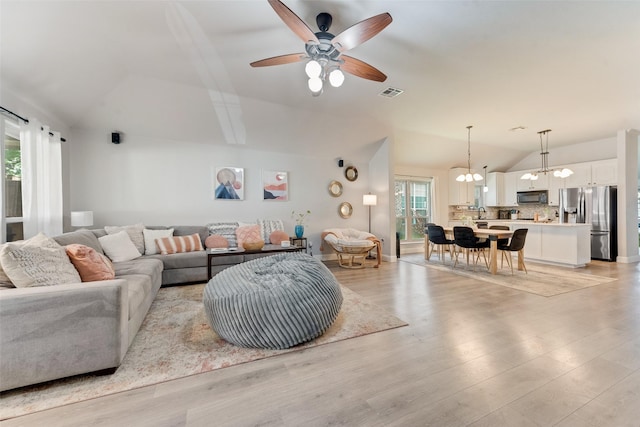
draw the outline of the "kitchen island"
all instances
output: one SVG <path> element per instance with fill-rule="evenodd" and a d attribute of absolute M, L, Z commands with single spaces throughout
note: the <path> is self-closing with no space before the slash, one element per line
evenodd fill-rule
<path fill-rule="evenodd" d="M 585 266 L 591 259 L 590 236 L 591 224 L 572 224 L 552 222 L 546 223 L 521 220 L 514 221 L 488 221 L 489 225 L 507 225 L 512 231 L 522 227 L 528 229 L 524 251 L 525 259 L 577 268 Z"/>

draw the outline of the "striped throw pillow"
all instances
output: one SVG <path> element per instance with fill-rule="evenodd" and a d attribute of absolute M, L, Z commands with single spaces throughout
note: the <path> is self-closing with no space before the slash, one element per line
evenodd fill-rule
<path fill-rule="evenodd" d="M 157 239 L 155 241 L 159 251 L 162 255 L 186 252 L 201 251 L 205 249 L 203 249 L 199 234 L 195 234 L 184 236 L 176 236 Z"/>

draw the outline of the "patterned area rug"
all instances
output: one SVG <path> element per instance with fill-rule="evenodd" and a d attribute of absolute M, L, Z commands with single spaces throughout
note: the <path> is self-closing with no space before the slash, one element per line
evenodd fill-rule
<path fill-rule="evenodd" d="M 122 364 L 114 374 L 105 376 L 84 375 L 0 393 L 0 420 L 158 383 L 282 354 L 403 326 L 407 324 L 343 286 L 343 305 L 335 322 L 322 336 L 310 342 L 285 350 L 248 349 L 234 346 L 221 339 L 208 325 L 202 303 L 204 284 L 161 288 Z"/>
<path fill-rule="evenodd" d="M 516 270 L 517 261 L 514 256 L 514 271 L 513 276 L 505 261 L 504 269 L 499 267 L 496 275 L 491 275 L 484 265 L 482 259 L 475 269 L 466 266 L 466 261 L 459 262 L 455 269 L 447 257 L 444 265 L 437 256 L 432 256 L 430 261 L 426 261 L 423 254 L 413 254 L 404 256 L 399 260 L 438 270 L 445 271 L 458 275 L 479 280 L 490 283 L 535 294 L 540 296 L 549 297 L 611 282 L 618 279 L 582 273 L 578 269 L 558 267 L 535 263 L 526 263 L 527 272 Z"/>

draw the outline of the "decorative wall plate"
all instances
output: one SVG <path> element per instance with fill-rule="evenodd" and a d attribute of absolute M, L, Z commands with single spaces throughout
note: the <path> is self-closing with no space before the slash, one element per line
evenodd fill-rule
<path fill-rule="evenodd" d="M 330 182 L 328 189 L 330 194 L 334 197 L 338 197 L 342 194 L 343 190 L 343 186 L 342 185 L 339 181 L 334 180 Z"/>
<path fill-rule="evenodd" d="M 354 180 L 355 182 L 358 177 L 358 170 L 353 166 L 348 166 L 345 170 L 345 176 L 347 180 L 353 182 Z"/>
<path fill-rule="evenodd" d="M 351 217 L 353 210 L 352 206 L 349 202 L 344 202 L 339 205 L 339 207 L 338 212 L 340 216 L 341 217 L 345 219 Z"/>

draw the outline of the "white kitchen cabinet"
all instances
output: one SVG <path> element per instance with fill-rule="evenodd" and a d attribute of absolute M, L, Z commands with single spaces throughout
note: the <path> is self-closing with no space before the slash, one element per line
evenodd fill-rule
<path fill-rule="evenodd" d="M 517 206 L 517 182 L 522 174 L 522 172 L 508 172 L 510 173 L 505 173 L 503 178 L 504 184 L 504 202 L 503 206 Z"/>
<path fill-rule="evenodd" d="M 581 267 L 590 262 L 590 224 L 531 223 L 532 222 L 513 222 L 509 223 L 511 231 L 520 228 L 528 228 L 524 250 L 525 260 L 534 260 L 546 263 L 564 265 L 574 267 Z"/>
<path fill-rule="evenodd" d="M 488 187 L 488 192 L 484 193 L 484 205 L 488 207 L 503 206 L 505 205 L 504 184 L 504 173 L 498 172 L 492 172 L 487 174 L 486 183 L 483 184 Z"/>
<path fill-rule="evenodd" d="M 518 177 L 517 187 L 517 191 L 525 191 L 544 190 L 548 190 L 549 186 L 549 174 L 544 174 L 540 173 L 542 174 L 538 174 L 538 179 L 536 180 L 521 179 Z M 521 176 L 526 172 L 521 172 L 520 175 Z"/>
<path fill-rule="evenodd" d="M 617 185 L 617 159 L 605 160 L 567 165 L 574 173 L 565 179 L 564 188 L 570 188 L 590 186 L 609 185 Z"/>
<path fill-rule="evenodd" d="M 617 159 L 611 159 L 609 160 L 605 160 L 592 162 L 591 169 L 591 186 L 610 185 L 617 185 L 618 174 L 617 173 Z"/>
<path fill-rule="evenodd" d="M 564 179 L 564 188 L 571 188 L 589 186 L 591 181 L 591 163 L 577 163 L 575 164 L 567 165 L 566 167 L 572 170 L 573 174 L 568 177 Z"/>
<path fill-rule="evenodd" d="M 559 206 L 559 190 L 564 187 L 563 179 L 556 177 L 550 176 L 549 179 L 548 203 L 551 206 Z"/>
<path fill-rule="evenodd" d="M 475 205 L 475 182 L 459 182 L 455 180 L 460 174 L 468 172 L 466 168 L 454 168 L 449 170 L 449 178 L 448 182 L 449 186 L 449 205 Z"/>

